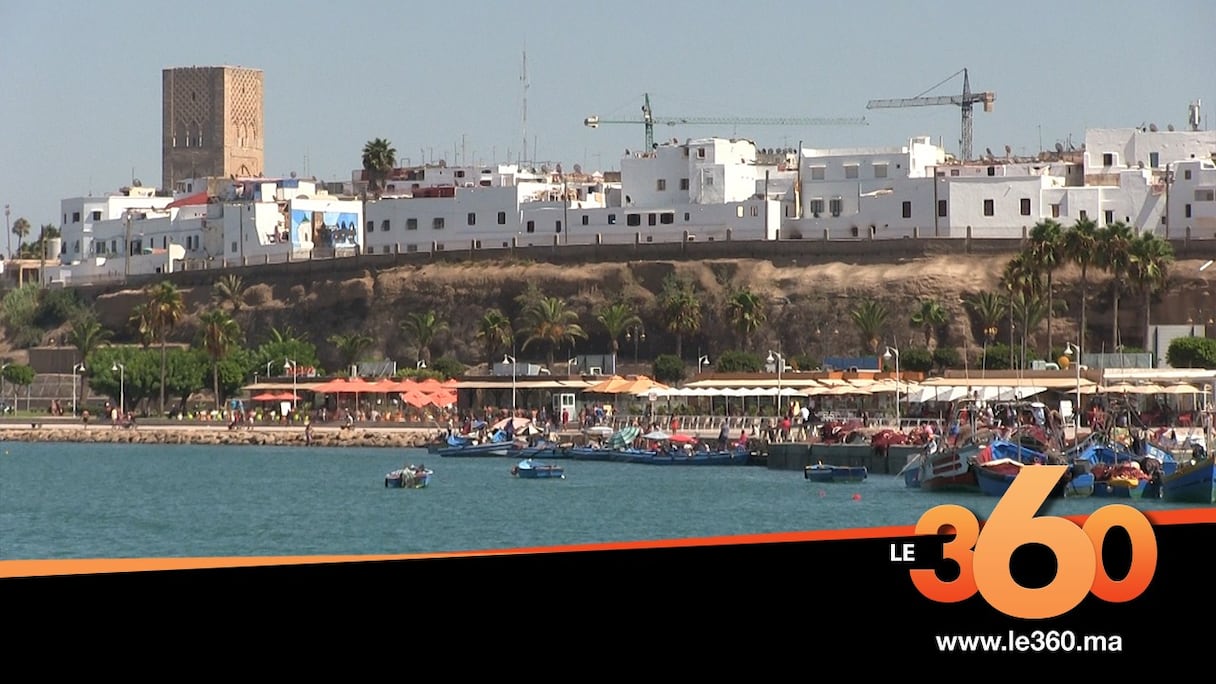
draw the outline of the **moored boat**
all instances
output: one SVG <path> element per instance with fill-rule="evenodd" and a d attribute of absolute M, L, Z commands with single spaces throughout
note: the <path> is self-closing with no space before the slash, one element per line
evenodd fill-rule
<path fill-rule="evenodd" d="M 511 474 L 517 478 L 526 479 L 565 479 L 564 466 L 538 462 L 531 459 L 524 459 L 511 468 Z"/>
<path fill-rule="evenodd" d="M 422 465 L 416 466 L 411 464 L 403 468 L 391 471 L 385 475 L 385 488 L 391 488 L 420 489 L 428 486 L 434 471 Z"/>
<path fill-rule="evenodd" d="M 491 456 L 507 456 L 513 443 L 509 434 L 501 431 L 495 433 L 488 441 L 480 443 L 469 441 L 462 437 L 452 436 L 449 440 L 449 446 L 438 450 L 438 455 L 444 457 Z"/>
<path fill-rule="evenodd" d="M 813 482 L 826 483 L 855 483 L 865 481 L 868 475 L 868 469 L 863 466 L 838 466 L 819 463 L 811 465 L 804 466 L 804 478 Z"/>
<path fill-rule="evenodd" d="M 1207 454 L 1203 446 L 1198 444 L 1194 446 L 1192 459 L 1179 464 L 1175 472 L 1162 478 L 1161 488 L 1163 499 L 1173 502 L 1208 504 L 1216 503 L 1216 480 L 1214 480 L 1214 465 L 1213 458 Z"/>

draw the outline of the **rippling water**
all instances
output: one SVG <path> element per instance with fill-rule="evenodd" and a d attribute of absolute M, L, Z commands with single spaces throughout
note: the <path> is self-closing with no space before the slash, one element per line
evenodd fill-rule
<path fill-rule="evenodd" d="M 800 471 L 780 471 L 759 467 L 670 467 L 567 460 L 565 480 L 520 480 L 510 476 L 511 458 L 444 458 L 418 450 L 331 448 L 5 443 L 0 450 L 0 559 L 102 558 L 409 553 L 458 551 L 808 530 L 911 525 L 929 508 L 942 503 L 959 503 L 984 518 L 999 500 L 978 495 L 932 493 L 910 490 L 892 476 L 873 475 L 863 483 L 826 485 L 807 482 Z M 431 486 L 422 490 L 385 489 L 383 476 L 406 463 L 425 462 L 435 473 Z M 1076 499 L 1051 503 L 1052 514 L 1088 513 L 1113 499 Z M 1147 510 L 1185 507 L 1157 501 L 1124 502 Z"/>

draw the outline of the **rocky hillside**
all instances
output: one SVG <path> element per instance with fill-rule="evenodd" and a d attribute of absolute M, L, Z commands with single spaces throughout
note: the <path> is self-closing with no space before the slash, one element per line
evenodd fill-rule
<path fill-rule="evenodd" d="M 407 312 L 435 310 L 450 326 L 433 344 L 434 356 L 448 354 L 471 366 L 487 360 L 476 340 L 476 324 L 486 310 L 494 306 L 513 316 L 518 308 L 514 300 L 532 282 L 546 295 L 564 298 L 592 337 L 578 343 L 575 353 L 608 353 L 609 340 L 594 318 L 598 307 L 620 296 L 634 303 L 649 334 L 639 350 L 643 358 L 675 351 L 675 339 L 663 333 L 653 305 L 667 275 L 674 272 L 694 281 L 706 306 L 701 334 L 685 340 L 683 356 L 692 364 L 698 352 L 714 355 L 742 346 L 723 318 L 723 300 L 731 288 L 747 287 L 768 302 L 768 323 L 745 346 L 763 355 L 770 349 L 781 349 L 788 357 L 862 353 L 862 339 L 848 314 L 863 297 L 884 302 L 889 312 L 887 342 L 899 346 L 924 346 L 924 333 L 908 322 L 922 299 L 936 299 L 950 314 L 940 344 L 975 350 L 977 334 L 962 301 L 977 292 L 996 289 L 1002 269 L 1012 254 L 923 256 L 880 263 L 821 262 L 776 264 L 768 259 L 736 259 L 579 264 L 434 262 L 373 271 L 369 269 L 302 282 L 285 276 L 262 280 L 245 277 L 247 307 L 237 317 L 254 344 L 264 339 L 271 327 L 290 328 L 316 342 L 322 363 L 331 370 L 341 362 L 325 339 L 335 332 L 366 332 L 376 341 L 371 355 L 395 360 L 405 368 L 417 359 L 416 351 L 397 325 Z M 1212 316 L 1205 282 L 1196 261 L 1178 261 L 1171 271 L 1176 274 L 1169 294 L 1152 305 L 1154 322 L 1183 323 L 1192 315 Z M 131 339 L 124 326 L 130 312 L 144 295 L 134 288 L 96 295 L 92 301 L 104 326 L 121 331 L 116 340 Z M 1079 271 L 1066 269 L 1056 273 L 1057 296 L 1068 303 L 1068 311 L 1055 323 L 1054 343 L 1074 338 L 1079 312 Z M 1091 273 L 1090 334 L 1094 340 L 1110 339 L 1109 278 Z M 1142 298 L 1126 294 L 1119 309 L 1125 343 L 1132 347 L 1144 344 Z M 190 316 L 172 333 L 175 341 L 188 341 L 194 333 L 198 314 L 211 304 L 209 287 L 183 287 Z M 520 350 L 519 360 L 542 360 L 544 352 Z M 621 341 L 621 356 L 632 355 L 632 345 Z M 1045 331 L 1036 338 L 1045 345 Z"/>

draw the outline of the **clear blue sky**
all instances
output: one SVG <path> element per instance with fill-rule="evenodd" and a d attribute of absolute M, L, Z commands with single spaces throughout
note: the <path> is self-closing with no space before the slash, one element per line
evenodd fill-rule
<path fill-rule="evenodd" d="M 1079 146 L 1087 127 L 1185 126 L 1188 103 L 1203 100 L 1204 128 L 1211 129 L 1216 103 L 1212 50 L 1216 3 L 1206 0 L 955 1 L 867 0 L 802 2 L 751 0 L 550 3 L 473 0 L 458 3 L 318 1 L 172 3 L 71 1 L 0 3 L 0 199 L 33 225 L 58 224 L 60 199 L 111 192 L 139 177 L 143 184 L 160 186 L 161 71 L 166 67 L 236 65 L 265 70 L 267 175 L 312 174 L 326 180 L 349 179 L 368 139 L 388 138 L 404 161 L 515 161 L 523 144 L 523 53 L 527 51 L 527 158 L 593 168 L 617 169 L 623 150 L 643 147 L 642 125 L 583 126 L 584 117 L 639 118 L 644 93 L 650 94 L 655 116 L 866 117 L 868 127 L 782 126 L 658 126 L 656 139 L 738 135 L 755 140 L 760 147 L 898 146 L 914 135 L 929 135 L 957 154 L 961 116 L 957 105 L 866 111 L 868 99 L 961 94 L 963 67 L 970 71 L 972 90 L 996 92 L 995 111 L 974 110 L 974 149 L 1031 154 L 1070 138 Z"/>

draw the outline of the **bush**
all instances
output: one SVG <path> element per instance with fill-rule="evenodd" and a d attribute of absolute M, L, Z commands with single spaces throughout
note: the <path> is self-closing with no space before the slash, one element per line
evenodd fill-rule
<path fill-rule="evenodd" d="M 675 384 L 683 380 L 685 376 L 686 370 L 684 363 L 678 356 L 669 355 L 661 355 L 656 358 L 653 365 L 653 376 L 656 381 L 666 384 Z"/>
<path fill-rule="evenodd" d="M 720 354 L 714 367 L 716 371 L 725 373 L 730 372 L 761 372 L 764 367 L 764 362 L 758 355 L 744 351 L 730 350 Z"/>

